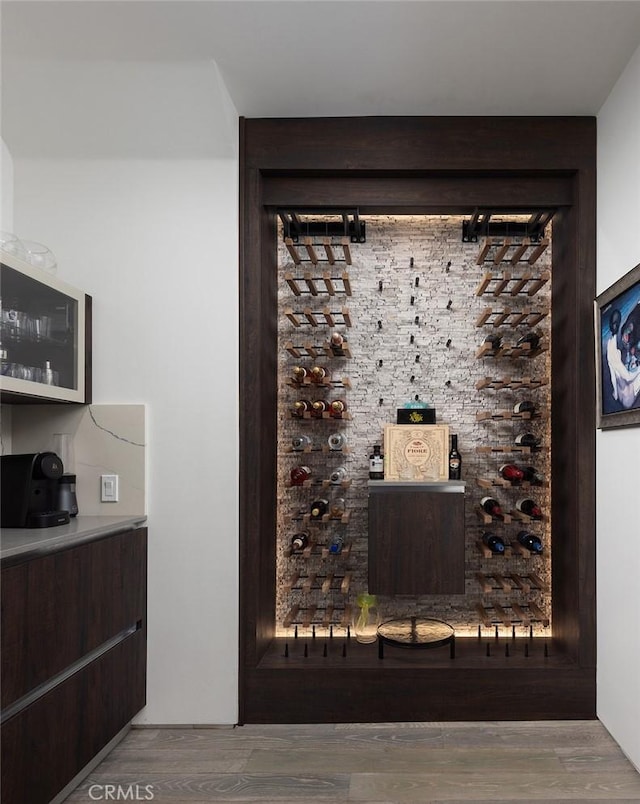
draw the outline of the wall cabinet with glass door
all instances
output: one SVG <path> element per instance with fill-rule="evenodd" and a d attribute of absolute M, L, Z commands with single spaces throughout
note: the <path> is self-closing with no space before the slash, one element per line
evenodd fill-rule
<path fill-rule="evenodd" d="M 64 402 L 87 403 L 91 402 L 91 297 L 53 276 L 12 255 L 0 254 L 1 320 L 0 343 L 0 388 L 3 402 Z"/>

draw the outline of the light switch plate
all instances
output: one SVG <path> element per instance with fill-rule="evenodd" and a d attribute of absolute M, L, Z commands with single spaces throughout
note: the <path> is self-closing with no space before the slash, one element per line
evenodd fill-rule
<path fill-rule="evenodd" d="M 105 474 L 101 476 L 101 502 L 118 502 L 119 482 L 119 476 L 116 474 Z"/>

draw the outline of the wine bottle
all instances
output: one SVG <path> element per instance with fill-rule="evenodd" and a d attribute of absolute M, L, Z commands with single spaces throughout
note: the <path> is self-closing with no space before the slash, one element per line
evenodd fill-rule
<path fill-rule="evenodd" d="M 329 503 L 327 499 L 323 498 L 319 498 L 311 503 L 310 510 L 310 515 L 312 519 L 321 519 L 327 512 L 329 508 Z"/>
<path fill-rule="evenodd" d="M 502 515 L 502 510 L 498 502 L 493 498 L 486 496 L 481 499 L 481 506 L 484 511 L 492 516 L 501 517 Z"/>
<path fill-rule="evenodd" d="M 522 529 L 517 535 L 517 541 L 528 550 L 533 553 L 541 553 L 543 549 L 542 540 L 536 535 Z"/>
<path fill-rule="evenodd" d="M 302 486 L 306 480 L 310 479 L 312 474 L 311 469 L 307 466 L 295 466 L 290 470 L 291 486 Z"/>
<path fill-rule="evenodd" d="M 373 449 L 373 453 L 370 454 L 369 463 L 369 478 L 373 480 L 384 480 L 384 457 L 381 451 L 380 445 L 374 445 Z"/>
<path fill-rule="evenodd" d="M 302 383 L 308 375 L 307 369 L 302 366 L 295 366 L 292 371 L 291 375 L 292 379 L 295 383 Z"/>
<path fill-rule="evenodd" d="M 538 448 L 540 444 L 539 440 L 533 433 L 527 432 L 528 433 L 519 434 L 516 438 L 514 443 L 518 446 L 525 446 L 534 449 Z"/>
<path fill-rule="evenodd" d="M 297 400 L 293 406 L 293 415 L 298 418 L 302 418 L 306 412 L 311 412 L 312 408 L 312 403 L 308 400 Z"/>
<path fill-rule="evenodd" d="M 534 350 L 538 348 L 541 338 L 540 333 L 533 331 L 529 331 L 520 337 L 516 342 L 516 347 L 521 347 L 529 343 L 530 350 Z"/>
<path fill-rule="evenodd" d="M 516 509 L 528 516 L 534 519 L 542 519 L 543 514 L 541 509 L 535 501 L 529 498 L 524 498 L 516 501 Z"/>
<path fill-rule="evenodd" d="M 331 351 L 334 356 L 344 356 L 345 354 L 344 348 L 346 344 L 344 337 L 338 332 L 331 333 L 329 344 Z"/>
<path fill-rule="evenodd" d="M 331 402 L 330 407 L 330 416 L 337 418 L 341 418 L 343 414 L 347 409 L 347 405 L 345 401 L 341 399 L 338 399 Z"/>
<path fill-rule="evenodd" d="M 333 500 L 330 507 L 330 516 L 333 518 L 340 518 L 344 516 L 346 509 L 345 498 L 339 497 Z"/>
<path fill-rule="evenodd" d="M 293 451 L 303 451 L 311 448 L 312 444 L 311 438 L 309 436 L 302 434 L 304 435 L 297 435 L 292 438 L 292 447 Z"/>
<path fill-rule="evenodd" d="M 484 532 L 482 535 L 482 542 L 495 554 L 503 554 L 505 551 L 505 544 L 502 538 L 490 532 Z"/>
<path fill-rule="evenodd" d="M 523 470 L 524 477 L 524 481 L 531 483 L 533 485 L 544 485 L 544 477 L 535 467 L 531 466 L 526 466 Z"/>
<path fill-rule="evenodd" d="M 493 351 L 497 351 L 501 348 L 502 342 L 502 337 L 497 334 L 489 334 L 484 340 L 484 344 L 490 344 Z"/>
<path fill-rule="evenodd" d="M 347 471 L 344 466 L 340 466 L 331 472 L 330 477 L 330 483 L 334 485 L 338 485 L 347 479 Z"/>
<path fill-rule="evenodd" d="M 336 555 L 341 553 L 344 545 L 344 540 L 341 534 L 335 534 L 329 543 L 328 549 L 328 553 Z"/>
<path fill-rule="evenodd" d="M 499 472 L 502 477 L 512 483 L 520 483 L 524 477 L 524 472 L 517 466 L 513 464 L 505 464 L 500 467 Z"/>
<path fill-rule="evenodd" d="M 295 533 L 291 540 L 291 548 L 292 552 L 297 553 L 301 552 L 308 547 L 310 541 L 308 532 L 304 532 Z"/>
<path fill-rule="evenodd" d="M 461 478 L 461 470 L 462 460 L 459 452 L 458 451 L 458 436 L 455 434 L 451 436 L 451 447 L 448 458 L 449 474 L 449 479 L 458 480 Z"/>
<path fill-rule="evenodd" d="M 330 434 L 327 440 L 328 442 L 329 449 L 333 451 L 339 451 L 345 449 L 347 442 L 346 437 L 343 433 L 335 432 L 337 433 Z"/>
<path fill-rule="evenodd" d="M 513 413 L 518 414 L 527 412 L 533 415 L 536 409 L 535 405 L 532 401 L 528 400 L 524 400 L 515 404 L 513 408 Z"/>
<path fill-rule="evenodd" d="M 325 368 L 320 366 L 313 366 L 310 373 L 310 377 L 312 382 L 317 383 L 321 383 L 325 380 L 328 380 L 328 374 Z"/>
<path fill-rule="evenodd" d="M 312 406 L 312 416 L 315 418 L 322 418 L 324 412 L 329 411 L 329 403 L 324 400 L 316 400 Z"/>

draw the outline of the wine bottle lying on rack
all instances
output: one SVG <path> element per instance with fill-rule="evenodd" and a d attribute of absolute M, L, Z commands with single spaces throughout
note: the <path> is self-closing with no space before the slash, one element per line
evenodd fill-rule
<path fill-rule="evenodd" d="M 340 418 L 347 409 L 347 405 L 345 401 L 341 399 L 337 399 L 330 403 L 330 416 Z"/>
<path fill-rule="evenodd" d="M 538 554 L 542 552 L 543 548 L 541 539 L 536 535 L 522 529 L 517 535 L 517 541 L 531 553 Z"/>
<path fill-rule="evenodd" d="M 335 534 L 331 539 L 328 546 L 328 552 L 335 555 L 339 554 L 343 551 L 344 541 L 343 536 L 339 534 Z"/>
<path fill-rule="evenodd" d="M 503 554 L 505 551 L 505 544 L 502 538 L 490 532 L 484 532 L 482 535 L 482 543 L 486 546 L 495 554 Z"/>
<path fill-rule="evenodd" d="M 505 464 L 500 467 L 499 472 L 502 477 L 513 484 L 519 484 L 524 478 L 524 471 L 514 464 Z"/>
<path fill-rule="evenodd" d="M 516 509 L 528 516 L 534 519 L 542 519 L 542 511 L 538 504 L 533 499 L 527 498 L 517 500 L 516 505 Z"/>
<path fill-rule="evenodd" d="M 497 334 L 489 334 L 484 340 L 483 344 L 490 344 L 492 351 L 497 351 L 501 348 L 502 342 L 502 337 Z"/>
<path fill-rule="evenodd" d="M 329 403 L 324 400 L 316 400 L 312 406 L 312 416 L 315 418 L 322 418 L 322 414 L 330 410 Z"/>
<path fill-rule="evenodd" d="M 497 500 L 488 496 L 482 498 L 480 504 L 483 510 L 488 514 L 492 516 L 498 517 L 502 517 L 502 510 L 500 505 Z"/>
<path fill-rule="evenodd" d="M 325 368 L 320 366 L 313 366 L 310 373 L 310 377 L 312 382 L 317 383 L 321 383 L 325 380 L 329 380 L 329 376 Z"/>
<path fill-rule="evenodd" d="M 330 510 L 330 514 L 332 518 L 340 518 L 344 516 L 346 510 L 346 506 L 345 499 L 340 497 L 334 499 L 331 503 Z"/>
<path fill-rule="evenodd" d="M 346 341 L 342 335 L 338 332 L 333 332 L 330 337 L 329 345 L 332 353 L 335 356 L 344 356 L 345 354 L 344 348 L 346 345 Z"/>
<path fill-rule="evenodd" d="M 308 375 L 307 369 L 302 366 L 296 366 L 292 369 L 291 376 L 292 380 L 296 383 L 302 383 Z"/>
<path fill-rule="evenodd" d="M 329 508 L 329 503 L 327 499 L 323 498 L 319 498 L 311 503 L 310 510 L 310 517 L 313 519 L 321 519 L 327 512 Z"/>
<path fill-rule="evenodd" d="M 535 467 L 531 466 L 527 466 L 523 468 L 524 477 L 523 478 L 525 482 L 528 482 L 533 485 L 544 485 L 544 477 Z"/>
<path fill-rule="evenodd" d="M 291 485 L 294 486 L 302 486 L 306 480 L 310 479 L 312 474 L 311 469 L 307 466 L 296 466 L 291 469 L 290 473 Z"/>
<path fill-rule="evenodd" d="M 293 451 L 303 451 L 307 448 L 311 448 L 312 444 L 311 438 L 307 435 L 301 434 L 293 437 L 291 442 Z"/>
<path fill-rule="evenodd" d="M 295 417 L 299 418 L 303 418 L 304 414 L 312 411 L 312 403 L 308 400 L 297 400 L 293 406 L 292 412 Z"/>
<path fill-rule="evenodd" d="M 513 410 L 514 413 L 518 414 L 527 412 L 533 415 L 536 410 L 536 406 L 532 401 L 528 400 L 522 400 L 514 405 Z"/>
<path fill-rule="evenodd" d="M 347 472 L 346 467 L 340 466 L 331 472 L 329 479 L 331 484 L 336 485 L 340 484 L 347 479 Z"/>
<path fill-rule="evenodd" d="M 540 333 L 536 332 L 532 330 L 526 333 L 519 338 L 516 342 L 516 347 L 521 347 L 525 345 L 525 344 L 529 344 L 532 351 L 538 348 L 540 343 L 541 337 Z"/>
<path fill-rule="evenodd" d="M 309 534 L 306 531 L 295 533 L 291 540 L 291 548 L 292 552 L 297 553 L 303 552 L 308 546 L 310 542 Z"/>
<path fill-rule="evenodd" d="M 523 433 L 516 436 L 515 441 L 516 446 L 523 446 L 528 447 L 532 449 L 537 449 L 540 445 L 540 441 L 533 433 L 527 432 L 528 433 Z"/>
<path fill-rule="evenodd" d="M 341 433 L 337 432 L 329 435 L 327 440 L 328 444 L 330 450 L 335 451 L 339 451 L 346 447 L 347 441 L 346 436 Z"/>

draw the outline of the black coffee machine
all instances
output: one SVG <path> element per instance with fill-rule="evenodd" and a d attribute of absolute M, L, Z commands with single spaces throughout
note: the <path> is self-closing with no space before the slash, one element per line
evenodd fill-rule
<path fill-rule="evenodd" d="M 58 510 L 59 480 L 63 473 L 63 463 L 55 452 L 41 452 L 39 453 L 0 456 L 1 490 L 0 510 L 1 514 L 1 526 L 8 528 L 44 528 L 69 523 L 70 519 L 69 512 Z"/>

